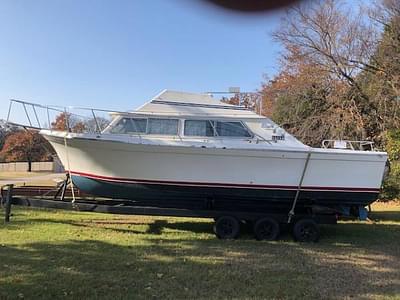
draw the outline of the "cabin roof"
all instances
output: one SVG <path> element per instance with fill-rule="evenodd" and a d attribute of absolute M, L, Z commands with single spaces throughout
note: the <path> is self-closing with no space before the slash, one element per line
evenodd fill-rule
<path fill-rule="evenodd" d="M 176 116 L 206 116 L 219 117 L 242 118 L 264 118 L 242 106 L 237 106 L 225 103 L 215 99 L 210 94 L 200 94 L 168 90 L 164 90 L 153 98 L 153 99 L 143 105 L 134 111 L 135 112 Z"/>

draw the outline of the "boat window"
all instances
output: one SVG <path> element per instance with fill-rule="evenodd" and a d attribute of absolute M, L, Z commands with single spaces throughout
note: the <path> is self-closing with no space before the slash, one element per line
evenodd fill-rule
<path fill-rule="evenodd" d="M 251 135 L 241 122 L 228 122 L 216 121 L 216 126 L 215 126 L 218 137 L 219 136 L 241 137 L 251 137 Z"/>
<path fill-rule="evenodd" d="M 149 119 L 148 128 L 148 133 L 151 134 L 173 135 L 177 135 L 178 133 L 178 123 L 179 123 L 177 119 Z"/>
<path fill-rule="evenodd" d="M 146 131 L 147 119 L 126 118 L 122 118 L 110 131 L 112 133 L 120 134 L 139 133 L 145 133 Z"/>
<path fill-rule="evenodd" d="M 185 121 L 184 130 L 184 135 L 187 136 L 214 136 L 214 132 L 213 127 L 210 120 L 187 120 Z"/>

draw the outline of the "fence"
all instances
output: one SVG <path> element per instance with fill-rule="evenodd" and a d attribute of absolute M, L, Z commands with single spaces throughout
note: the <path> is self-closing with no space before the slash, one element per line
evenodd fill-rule
<path fill-rule="evenodd" d="M 32 171 L 38 172 L 42 171 L 59 173 L 60 172 L 64 172 L 64 168 L 63 167 L 59 162 L 55 161 L 53 162 L 32 162 Z M 8 163 L 0 163 L 0 172 L 24 172 L 28 171 L 28 162 L 12 162 Z"/>

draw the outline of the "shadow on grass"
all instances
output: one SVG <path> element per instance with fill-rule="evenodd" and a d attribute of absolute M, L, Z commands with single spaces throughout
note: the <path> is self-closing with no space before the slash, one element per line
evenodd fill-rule
<path fill-rule="evenodd" d="M 51 223 L 75 226 L 78 227 L 95 228 L 99 228 L 116 232 L 141 234 L 148 235 L 148 234 L 155 235 L 161 235 L 165 229 L 181 231 L 186 231 L 194 233 L 213 233 L 212 228 L 212 223 L 206 220 L 193 222 L 187 221 L 180 221 L 168 222 L 168 220 L 157 220 L 145 222 L 129 221 L 122 222 L 119 220 L 110 220 L 106 221 L 100 220 L 83 220 L 79 221 L 75 220 L 59 219 L 61 220 L 50 219 L 36 218 L 29 221 L 23 220 L 12 220 L 7 226 L 11 229 L 19 229 L 23 226 L 28 226 L 35 223 Z M 133 227 L 142 225 L 148 226 L 145 231 L 139 231 L 132 228 Z M 119 226 L 125 228 L 117 228 Z"/>
<path fill-rule="evenodd" d="M 387 221 L 400 222 L 400 211 L 372 211 L 370 214 L 370 218 L 373 220 L 382 221 Z"/>
<path fill-rule="evenodd" d="M 39 223 L 53 223 L 88 228 L 99 228 L 115 232 L 148 235 L 162 235 L 165 230 L 170 230 L 195 233 L 204 233 L 213 234 L 213 222 L 208 219 L 192 221 L 185 219 L 183 222 L 178 219 L 171 220 L 165 219 L 146 220 L 147 216 L 139 216 L 135 219 L 129 219 L 122 216 L 117 219 L 92 219 L 88 216 L 79 220 L 63 218 L 52 219 L 54 218 L 12 218 L 11 222 L 7 224 L 7 228 L 18 230 L 23 226 L 29 226 Z M 340 223 L 337 225 L 321 225 L 321 242 L 326 243 L 345 243 L 358 246 L 383 243 L 388 238 L 400 240 L 400 225 L 383 223 L 379 221 L 385 221 L 400 222 L 400 211 L 386 211 L 382 212 L 375 212 L 371 217 L 377 222 L 369 223 L 365 222 L 359 223 Z M 242 223 L 240 239 L 254 239 L 251 226 Z M 286 241 L 291 240 L 290 232 L 290 228 L 284 227 L 280 238 Z M 146 226 L 146 230 L 136 230 L 135 227 L 142 225 Z"/>
<path fill-rule="evenodd" d="M 56 219 L 36 215 L 32 217 L 17 218 L 4 227 L 15 230 L 27 229 L 31 226 L 53 224 L 62 225 L 64 232 L 71 232 L 70 226 L 93 230 L 105 230 L 107 234 L 98 234 L 103 237 L 111 236 L 115 232 L 123 234 L 113 241 L 89 240 L 71 240 L 71 234 L 62 242 L 41 242 L 13 245 L 0 245 L 0 299 L 14 299 L 22 295 L 26 298 L 42 298 L 49 299 L 65 297 L 78 299 L 87 298 L 105 299 L 116 298 L 285 298 L 307 299 L 312 298 L 395 297 L 400 295 L 400 286 L 397 280 L 400 276 L 400 226 L 395 224 L 340 223 L 321 227 L 322 236 L 319 244 L 294 244 L 286 233 L 279 242 L 257 242 L 248 235 L 236 241 L 221 241 L 212 237 L 200 238 L 195 234 L 212 233 L 212 223 L 208 220 L 194 222 L 176 219 L 147 219 L 138 217 L 134 219 L 91 219 L 87 216 L 76 219 L 63 215 Z M 391 220 L 397 216 L 399 212 L 381 212 Z"/>
<path fill-rule="evenodd" d="M 166 239 L 161 243 L 151 242 L 129 246 L 94 240 L 79 241 L 75 240 L 58 243 L 35 243 L 27 244 L 22 247 L 4 246 L 0 248 L 0 260 L 2 264 L 0 274 L 0 298 L 17 298 L 20 293 L 28 298 L 43 298 L 50 299 L 68 296 L 74 298 L 185 298 L 242 298 L 246 297 L 273 298 L 329 298 L 360 297 L 364 295 L 378 295 L 393 296 L 400 292 L 399 283 L 390 279 L 398 274 L 399 262 L 394 253 L 375 251 L 359 253 L 351 248 L 353 259 L 349 259 L 349 250 L 342 247 L 328 249 L 317 245 L 307 246 L 291 243 L 259 243 L 251 241 L 185 240 L 175 239 Z M 379 265 L 383 265 L 381 269 L 374 268 Z"/>

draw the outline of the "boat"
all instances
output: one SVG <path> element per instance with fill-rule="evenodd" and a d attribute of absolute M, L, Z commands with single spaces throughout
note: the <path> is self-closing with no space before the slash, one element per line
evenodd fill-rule
<path fill-rule="evenodd" d="M 140 204 L 164 207 L 177 207 L 189 209 L 201 209 L 268 212 L 323 210 L 339 213 L 359 210 L 378 199 L 387 159 L 387 153 L 374 150 L 363 151 L 351 146 L 351 142 L 335 141 L 336 148 L 330 147 L 324 141 L 324 147 L 316 148 L 305 145 L 270 119 L 244 107 L 229 104 L 217 100 L 208 94 L 197 94 L 165 90 L 134 111 L 111 113 L 111 123 L 104 129 L 97 132 L 84 133 L 43 129 L 39 132 L 50 142 L 71 178 L 73 185 L 86 193 L 101 197 L 130 200 Z"/>

